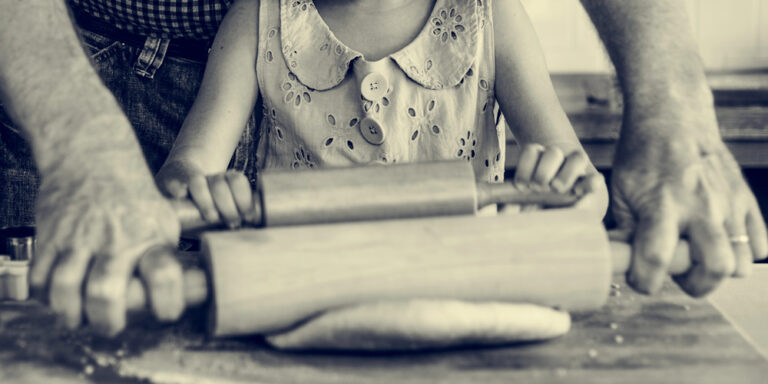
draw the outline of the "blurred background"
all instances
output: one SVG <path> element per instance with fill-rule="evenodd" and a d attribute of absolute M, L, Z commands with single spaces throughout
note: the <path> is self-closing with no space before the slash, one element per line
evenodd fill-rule
<path fill-rule="evenodd" d="M 752 69 L 763 69 L 768 67 L 768 0 L 681 0 L 687 5 L 692 30 L 699 43 L 702 58 L 708 70 L 717 72 Z M 577 0 L 522 0 L 534 24 L 544 49 L 550 70 L 555 73 L 605 73 L 611 71 L 610 63 L 585 12 Z"/>

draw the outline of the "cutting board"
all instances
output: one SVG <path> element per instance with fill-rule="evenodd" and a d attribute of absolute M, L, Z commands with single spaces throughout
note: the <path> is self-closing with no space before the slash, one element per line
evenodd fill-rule
<path fill-rule="evenodd" d="M 468 383 L 561 383 L 765 383 L 768 377 L 768 363 L 707 300 L 687 298 L 672 282 L 667 282 L 662 293 L 653 297 L 638 295 L 627 288 L 621 277 L 617 277 L 608 305 L 598 312 L 573 314 L 573 329 L 569 334 L 553 341 L 491 348 L 461 349 L 420 353 L 380 355 L 284 353 L 270 349 L 259 337 L 249 338 L 209 340 L 204 335 L 205 313 L 201 311 L 192 313 L 179 325 L 165 326 L 144 321 L 142 326 L 134 326 L 117 339 L 101 339 L 83 331 L 70 332 L 55 324 L 55 318 L 45 309 L 31 303 L 0 303 L 0 383 L 74 383 L 91 382 L 130 383 L 393 383 Z"/>

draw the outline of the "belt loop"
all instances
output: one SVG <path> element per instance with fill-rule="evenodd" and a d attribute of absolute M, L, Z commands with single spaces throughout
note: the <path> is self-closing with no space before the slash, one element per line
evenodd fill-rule
<path fill-rule="evenodd" d="M 152 79 L 164 60 L 170 41 L 170 39 L 159 38 L 155 37 L 147 37 L 141 51 L 133 68 L 135 73 L 146 78 Z"/>

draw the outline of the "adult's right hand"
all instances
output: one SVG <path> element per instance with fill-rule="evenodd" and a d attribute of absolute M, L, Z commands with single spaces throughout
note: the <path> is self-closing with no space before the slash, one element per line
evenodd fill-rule
<path fill-rule="evenodd" d="M 37 168 L 42 178 L 36 209 L 38 247 L 30 273 L 30 283 L 72 327 L 82 324 L 84 316 L 90 324 L 103 333 L 113 335 L 125 326 L 125 292 L 136 267 L 147 285 L 151 305 L 160 319 L 176 319 L 183 309 L 180 266 L 168 252 L 151 252 L 150 256 L 142 257 L 145 252 L 160 246 L 175 249 L 179 233 L 179 225 L 172 209 L 157 190 L 132 129 L 116 100 L 106 88 L 86 57 L 70 19 L 66 1 L 5 1 L 0 7 L 0 99 L 14 122 L 21 127 L 32 148 Z"/>
<path fill-rule="evenodd" d="M 126 327 L 126 291 L 129 280 L 137 268 L 148 289 L 150 303 L 157 318 L 161 320 L 175 320 L 183 313 L 182 270 L 171 251 L 176 247 L 180 231 L 178 221 L 171 207 L 158 191 L 142 159 L 133 157 L 131 161 L 101 162 L 95 157 L 91 167 L 74 169 L 66 164 L 43 175 L 36 208 L 38 243 L 38 249 L 30 275 L 32 289 L 46 297 L 52 309 L 64 317 L 68 326 L 74 328 L 83 323 L 83 314 L 95 331 L 111 337 Z M 157 251 L 141 257 L 151 250 Z"/>

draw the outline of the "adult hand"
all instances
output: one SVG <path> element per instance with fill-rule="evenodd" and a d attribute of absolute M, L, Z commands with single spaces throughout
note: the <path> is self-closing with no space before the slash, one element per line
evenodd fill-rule
<path fill-rule="evenodd" d="M 129 279 L 137 267 L 148 288 L 150 302 L 157 318 L 161 320 L 176 320 L 184 310 L 181 267 L 170 252 L 154 252 L 142 258 L 147 251 L 159 247 L 173 250 L 177 244 L 180 228 L 172 208 L 157 190 L 145 165 L 128 162 L 102 162 L 92 159 L 96 166 L 86 170 L 74 170 L 65 166 L 43 175 L 37 203 L 37 220 L 38 250 L 30 275 L 32 288 L 46 295 L 52 309 L 64 317 L 68 326 L 76 327 L 82 323 L 84 313 L 88 323 L 99 333 L 114 335 L 124 328 L 126 320 L 126 291 Z"/>
<path fill-rule="evenodd" d="M 724 279 L 730 276 L 745 276 L 750 273 L 753 259 L 761 259 L 768 255 L 768 238 L 764 221 L 755 198 L 743 178 L 738 165 L 720 138 L 711 100 L 707 103 L 695 105 L 679 104 L 662 106 L 653 111 L 626 108 L 623 128 L 613 169 L 612 186 L 613 211 L 620 229 L 634 233 L 632 262 L 628 277 L 628 283 L 641 292 L 654 293 L 660 289 L 675 247 L 681 236 L 689 240 L 692 266 L 688 273 L 674 277 L 682 289 L 693 296 L 702 296 L 713 290 Z"/>

